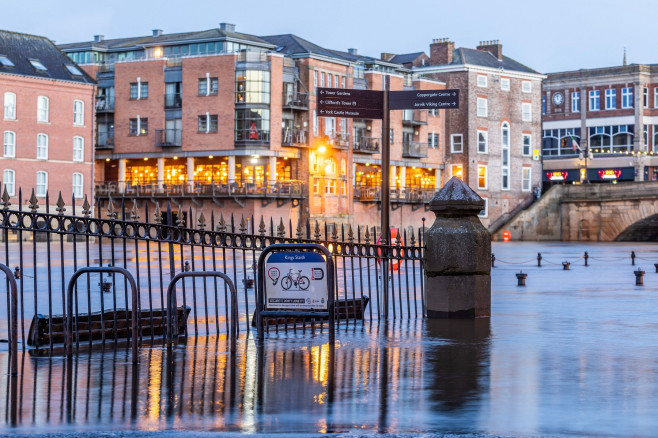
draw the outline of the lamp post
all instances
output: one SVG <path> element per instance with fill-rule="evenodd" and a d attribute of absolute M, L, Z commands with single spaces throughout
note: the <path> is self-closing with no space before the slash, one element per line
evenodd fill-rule
<path fill-rule="evenodd" d="M 585 182 L 585 183 L 589 184 L 590 182 L 588 176 L 588 159 L 593 159 L 593 156 L 590 155 L 590 150 L 589 145 L 585 147 L 584 152 L 582 149 L 579 156 L 579 159 L 582 163 L 584 159 L 584 178 L 581 177 L 581 183 Z"/>

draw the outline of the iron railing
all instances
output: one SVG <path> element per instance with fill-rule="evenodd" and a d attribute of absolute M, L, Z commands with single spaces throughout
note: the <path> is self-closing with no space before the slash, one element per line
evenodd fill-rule
<path fill-rule="evenodd" d="M 403 147 L 402 156 L 406 158 L 423 158 L 428 156 L 428 148 L 429 144 L 427 143 L 409 141 L 403 143 Z"/>
<path fill-rule="evenodd" d="M 306 130 L 294 129 L 284 129 L 282 132 L 282 145 L 286 146 L 299 145 L 308 145 L 308 133 Z"/>
<path fill-rule="evenodd" d="M 110 149 L 114 147 L 114 134 L 112 133 L 98 133 L 97 136 L 96 147 L 100 149 Z"/>
<path fill-rule="evenodd" d="M 354 139 L 353 148 L 354 152 L 371 153 L 380 153 L 380 147 L 381 137 L 366 137 L 362 136 L 360 137 L 355 137 Z"/>
<path fill-rule="evenodd" d="M 288 93 L 284 92 L 283 99 L 283 107 L 293 109 L 308 109 L 308 93 Z"/>
<path fill-rule="evenodd" d="M 182 129 L 161 129 L 159 130 L 155 130 L 155 146 L 170 147 L 168 146 L 178 147 L 182 146 Z"/>
<path fill-rule="evenodd" d="M 406 203 L 420 203 L 427 204 L 432 198 L 436 190 L 427 188 L 395 188 L 390 190 L 390 196 L 391 202 Z M 376 186 L 357 186 L 354 190 L 354 199 L 364 202 L 377 202 L 381 201 L 381 189 Z"/>

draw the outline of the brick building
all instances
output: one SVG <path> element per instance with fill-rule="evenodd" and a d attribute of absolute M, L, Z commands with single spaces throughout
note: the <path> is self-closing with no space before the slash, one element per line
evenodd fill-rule
<path fill-rule="evenodd" d="M 172 202 L 198 215 L 200 211 L 249 216 L 283 218 L 285 223 L 302 219 L 375 225 L 379 222 L 379 202 L 381 121 L 317 117 L 315 93 L 317 87 L 353 88 L 381 90 L 383 74 L 391 75 L 392 89 L 417 88 L 442 88 L 446 85 L 430 79 L 413 80 L 409 67 L 359 55 L 353 50 L 346 52 L 325 49 L 291 34 L 262 37 L 236 32 L 234 25 L 223 23 L 216 29 L 170 35 L 155 29 L 150 36 L 107 40 L 97 35 L 93 41 L 62 45 L 61 49 L 97 79 L 96 196 L 102 200 L 124 196 L 145 201 Z M 392 118 L 392 225 L 420 226 L 427 202 L 440 183 L 443 158 L 443 114 L 424 111 L 393 112 Z"/>
<path fill-rule="evenodd" d="M 446 179 L 457 175 L 485 199 L 485 208 L 481 215 L 482 222 L 491 229 L 503 223 L 518 209 L 532 201 L 534 189 L 539 187 L 541 170 L 539 158 L 541 127 L 541 81 L 546 76 L 502 54 L 502 45 L 497 41 L 481 42 L 476 49 L 456 48 L 453 42 L 447 39 L 436 39 L 430 45 L 429 61 L 415 55 L 411 57 L 426 65 L 412 66 L 415 76 L 437 79 L 445 83 L 447 88 L 460 90 L 459 110 L 446 110 Z"/>
<path fill-rule="evenodd" d="M 17 203 L 18 189 L 22 187 L 24 203 L 29 197 L 33 188 L 42 208 L 46 194 L 50 193 L 50 204 L 55 205 L 59 191 L 70 206 L 72 196 L 81 200 L 87 194 L 92 201 L 94 156 L 93 143 L 94 114 L 93 109 L 95 83 L 93 79 L 77 66 L 47 38 L 0 30 L 0 97 L 2 101 L 3 115 L 0 119 L 0 130 L 3 140 L 3 152 L 0 157 L 1 177 L 13 204 Z"/>
<path fill-rule="evenodd" d="M 543 128 L 542 157 L 544 170 L 542 175 L 544 186 L 559 183 L 599 183 L 623 181 L 658 180 L 658 111 L 658 65 L 633 64 L 613 67 L 553 73 L 548 74 L 543 86 L 542 98 Z"/>

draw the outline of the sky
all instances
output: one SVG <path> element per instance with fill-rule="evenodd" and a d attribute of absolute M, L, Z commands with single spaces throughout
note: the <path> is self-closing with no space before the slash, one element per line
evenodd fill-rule
<path fill-rule="evenodd" d="M 149 0 L 76 1 L 64 0 L 0 0 L 0 29 L 46 36 L 59 44 L 92 40 L 95 34 L 105 35 L 106 39 L 150 35 L 153 29 L 163 29 L 164 33 L 186 32 L 214 28 L 221 22 L 234 23 L 237 31 L 261 36 L 292 33 L 326 48 L 341 50 L 356 48 L 361 55 L 378 56 L 383 52 L 395 53 L 428 52 L 432 39 L 448 37 L 459 47 L 475 48 L 480 41 L 497 39 L 503 44 L 503 54 L 543 73 L 621 65 L 626 45 L 628 63 L 658 63 L 657 36 L 655 20 L 658 12 L 658 0 L 556 0 L 540 2 L 531 0 L 501 0 L 497 1 L 465 0 L 329 0 L 277 0 L 262 1 L 191 0 L 187 1 Z"/>

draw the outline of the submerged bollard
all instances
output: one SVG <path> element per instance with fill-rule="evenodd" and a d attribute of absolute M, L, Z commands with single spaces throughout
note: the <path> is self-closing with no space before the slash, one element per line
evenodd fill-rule
<path fill-rule="evenodd" d="M 584 264 L 587 268 L 588 264 L 588 260 L 589 256 L 587 251 L 585 251 L 584 254 L 584 262 L 585 262 Z"/>
<path fill-rule="evenodd" d="M 537 266 L 540 267 L 541 267 L 541 264 L 542 256 L 540 252 L 538 252 L 537 257 Z"/>
<path fill-rule="evenodd" d="M 564 262 L 562 262 L 563 268 L 563 270 L 570 270 L 570 262 L 566 261 Z"/>
<path fill-rule="evenodd" d="M 632 265 L 634 266 L 635 265 L 635 261 L 636 255 L 634 251 L 632 251 L 631 254 Z"/>
<path fill-rule="evenodd" d="M 657 274 L 658 272 L 658 263 L 654 264 L 656 271 Z"/>
<path fill-rule="evenodd" d="M 519 273 L 515 274 L 518 281 L 517 287 L 518 286 L 525 286 L 525 281 L 527 277 L 527 273 L 523 273 L 521 270 Z"/>
<path fill-rule="evenodd" d="M 436 215 L 435 221 L 425 233 L 426 250 L 425 255 L 425 306 L 427 318 L 462 318 L 489 317 L 491 313 L 491 267 L 495 259 L 491 251 L 491 234 L 481 223 L 477 215 L 484 207 L 484 200 L 459 178 L 454 177 L 430 200 L 430 208 Z"/>
<path fill-rule="evenodd" d="M 492 253 L 491 256 L 491 267 L 493 268 L 495 267 L 495 263 L 496 257 L 495 259 L 495 254 Z"/>
<path fill-rule="evenodd" d="M 643 285 L 643 277 L 645 273 L 645 271 L 642 271 L 641 268 L 638 268 L 638 270 L 634 272 L 636 279 L 636 283 L 634 283 L 638 286 Z"/>

